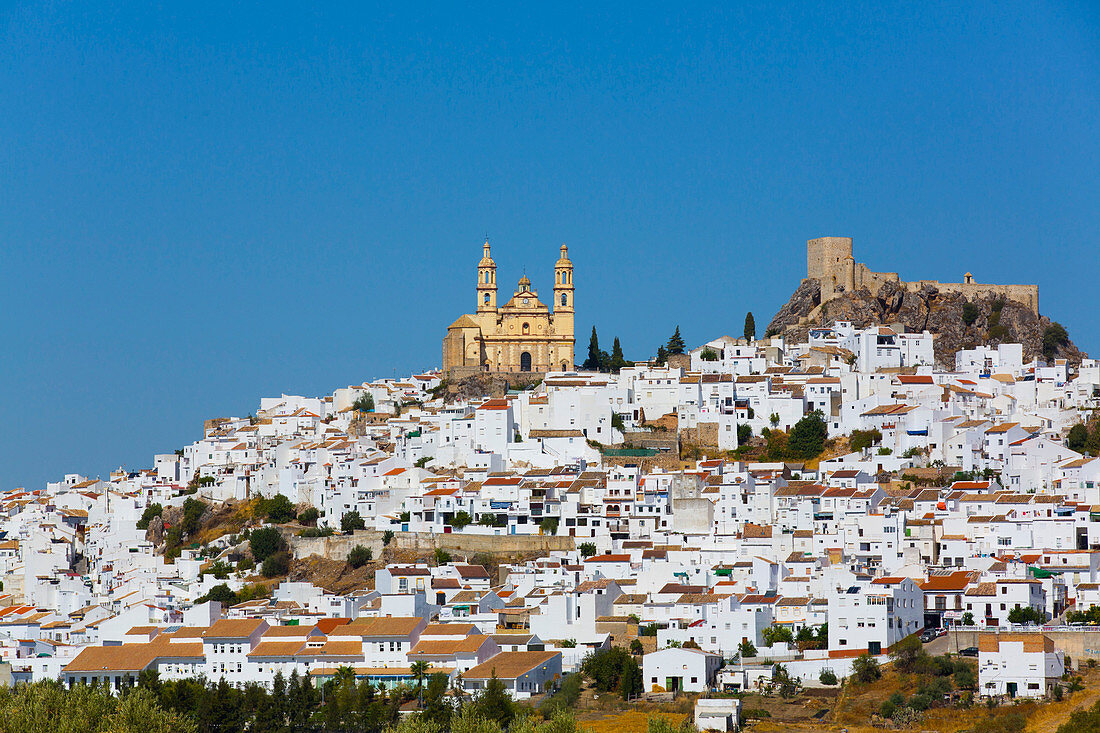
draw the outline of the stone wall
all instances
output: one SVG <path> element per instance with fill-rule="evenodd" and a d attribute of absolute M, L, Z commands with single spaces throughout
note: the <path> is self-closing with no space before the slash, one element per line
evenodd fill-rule
<path fill-rule="evenodd" d="M 698 423 L 696 428 L 682 428 L 680 431 L 680 438 L 683 443 L 706 447 L 718 447 L 718 441 L 719 427 L 718 423 Z"/>
<path fill-rule="evenodd" d="M 390 546 L 399 550 L 407 550 L 429 554 L 436 549 L 442 548 L 454 554 L 469 554 L 488 553 L 500 555 L 513 555 L 539 552 L 566 551 L 575 549 L 575 540 L 570 537 L 542 535 L 508 535 L 440 534 L 396 532 Z M 370 548 L 376 557 L 380 557 L 383 547 L 382 532 L 374 530 L 355 531 L 352 535 L 334 535 L 329 537 L 307 538 L 285 535 L 295 558 L 304 558 L 314 554 L 337 560 L 345 560 L 351 549 L 358 545 Z"/>

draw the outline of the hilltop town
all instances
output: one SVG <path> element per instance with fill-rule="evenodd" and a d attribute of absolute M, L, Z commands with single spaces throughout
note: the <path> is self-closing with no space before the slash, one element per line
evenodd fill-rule
<path fill-rule="evenodd" d="M 902 282 L 853 262 L 850 239 L 809 242 L 810 306 L 781 313 L 760 339 L 749 322 L 742 333 L 687 346 L 677 333 L 647 361 L 574 359 L 574 264 L 561 246 L 548 307 L 525 275 L 506 304 L 497 307 L 496 267 L 487 241 L 477 269 L 476 312 L 460 316 L 447 328 L 439 370 L 342 386 L 325 395 L 262 397 L 251 415 L 207 419 L 193 443 L 152 456 L 148 466 L 95 478 L 74 474 L 0 494 L 0 683 L 97 683 L 114 690 L 200 678 L 209 684 L 280 692 L 291 678 L 330 693 L 364 684 L 400 696 L 404 712 L 501 689 L 522 706 L 585 705 L 618 716 L 611 698 L 659 707 L 687 699 L 695 727 L 725 729 L 770 719 L 794 729 L 971 725 L 973 710 L 1003 708 L 1026 718 L 1041 707 L 1009 706 L 1013 700 L 1095 700 L 1092 670 L 1100 656 L 1100 441 L 1100 363 L 1075 350 L 1061 326 L 1039 316 L 1037 287 Z M 884 289 L 961 298 L 972 306 L 957 317 L 974 342 L 945 352 L 938 332 L 879 317 L 867 323 L 836 316 L 845 296 Z M 989 317 L 1024 310 L 1043 333 L 1022 344 Z M 836 693 L 842 684 L 876 702 L 866 709 Z M 874 686 L 887 675 L 895 684 L 888 694 Z"/>

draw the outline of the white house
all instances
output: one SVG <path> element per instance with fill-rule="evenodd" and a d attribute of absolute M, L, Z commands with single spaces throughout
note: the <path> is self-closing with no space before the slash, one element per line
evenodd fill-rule
<path fill-rule="evenodd" d="M 656 691 L 702 692 L 712 685 L 722 664 L 722 656 L 691 648 L 673 647 L 646 654 L 643 658 L 643 682 L 648 689 Z"/>
<path fill-rule="evenodd" d="M 1020 634 L 984 634 L 979 637 L 979 689 L 982 696 L 1043 697 L 1057 684 L 1065 670 L 1063 652 L 1055 650 L 1053 641 L 1044 634 L 1024 633 Z"/>

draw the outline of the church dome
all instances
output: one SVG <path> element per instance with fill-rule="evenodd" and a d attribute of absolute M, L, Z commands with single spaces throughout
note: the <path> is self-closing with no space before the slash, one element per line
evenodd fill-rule
<path fill-rule="evenodd" d="M 528 277 L 525 275 L 520 279 L 519 284 L 520 292 L 530 291 L 531 283 Z"/>

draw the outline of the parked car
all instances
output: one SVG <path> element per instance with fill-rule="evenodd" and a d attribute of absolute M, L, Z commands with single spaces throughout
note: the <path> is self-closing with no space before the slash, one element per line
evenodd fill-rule
<path fill-rule="evenodd" d="M 936 629 L 926 629 L 920 633 L 920 638 L 921 642 L 926 643 L 930 642 L 939 637 L 939 635 Z"/>
<path fill-rule="evenodd" d="M 971 646 L 961 649 L 958 653 L 960 656 L 977 657 L 979 656 L 979 650 L 977 646 Z"/>

